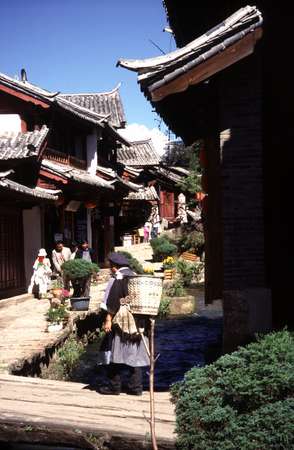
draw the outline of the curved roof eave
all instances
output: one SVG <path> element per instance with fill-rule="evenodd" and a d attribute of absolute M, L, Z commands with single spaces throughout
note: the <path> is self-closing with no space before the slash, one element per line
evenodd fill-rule
<path fill-rule="evenodd" d="M 125 59 L 119 59 L 117 65 L 142 74 L 152 71 L 159 71 L 165 68 L 170 64 L 174 64 L 178 60 L 184 59 L 207 43 L 227 32 L 240 24 L 245 23 L 254 16 L 261 17 L 261 14 L 255 6 L 247 6 L 240 9 L 221 23 L 215 27 L 183 47 L 167 54 L 151 58 L 139 60 Z"/>

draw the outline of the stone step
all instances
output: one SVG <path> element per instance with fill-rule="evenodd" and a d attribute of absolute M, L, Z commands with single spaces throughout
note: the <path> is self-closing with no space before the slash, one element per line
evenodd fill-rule
<path fill-rule="evenodd" d="M 15 305 L 19 303 L 24 302 L 28 300 L 34 299 L 34 295 L 32 294 L 25 293 L 17 296 L 5 298 L 6 299 L 0 299 L 0 309 L 5 307 Z"/>

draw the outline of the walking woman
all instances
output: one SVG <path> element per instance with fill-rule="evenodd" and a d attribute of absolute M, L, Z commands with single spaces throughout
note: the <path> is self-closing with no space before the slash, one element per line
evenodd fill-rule
<path fill-rule="evenodd" d="M 129 267 L 128 261 L 123 255 L 114 252 L 110 254 L 108 258 L 110 263 L 113 276 L 108 283 L 101 309 L 104 310 L 104 321 L 103 328 L 106 334 L 100 348 L 99 363 L 108 365 L 108 371 L 109 385 L 99 387 L 99 393 L 106 395 L 110 394 L 117 395 L 121 394 L 122 384 L 122 373 L 126 368 L 129 373 L 127 388 L 127 393 L 131 395 L 142 395 L 143 388 L 142 381 L 142 367 L 149 366 L 150 363 L 146 348 L 148 340 L 139 333 L 139 329 L 146 331 L 147 320 L 143 317 L 133 316 L 129 309 L 127 301 L 128 291 L 128 278 L 136 274 Z"/>

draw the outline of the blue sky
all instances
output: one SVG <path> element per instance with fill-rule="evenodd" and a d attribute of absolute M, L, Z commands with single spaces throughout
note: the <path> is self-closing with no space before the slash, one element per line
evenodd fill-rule
<path fill-rule="evenodd" d="M 168 52 L 175 49 L 175 44 L 171 35 L 162 31 L 167 24 L 165 13 L 161 0 L 136 1 L 131 0 L 17 0 L 1 0 L 0 5 L 0 72 L 13 77 L 20 74 L 20 69 L 25 67 L 29 81 L 51 91 L 72 92 L 101 92 L 111 90 L 121 81 L 121 94 L 128 123 L 136 123 L 143 124 L 150 128 L 158 127 L 158 116 L 152 111 L 151 106 L 140 91 L 135 73 L 115 66 L 119 58 L 133 58 L 138 59 L 156 56 L 162 53 L 149 41 L 156 43 L 163 51 Z M 163 123 L 161 130 L 165 128 Z"/>

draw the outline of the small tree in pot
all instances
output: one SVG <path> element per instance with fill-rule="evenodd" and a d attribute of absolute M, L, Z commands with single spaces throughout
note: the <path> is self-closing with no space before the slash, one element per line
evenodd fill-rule
<path fill-rule="evenodd" d="M 89 301 L 89 294 L 90 288 L 91 276 L 99 271 L 98 265 L 82 259 L 75 259 L 67 261 L 62 265 L 62 269 L 65 276 L 71 281 L 74 291 L 71 299 L 72 309 L 73 307 L 73 299 L 78 299 L 87 298 Z"/>

